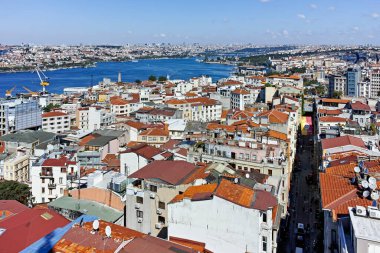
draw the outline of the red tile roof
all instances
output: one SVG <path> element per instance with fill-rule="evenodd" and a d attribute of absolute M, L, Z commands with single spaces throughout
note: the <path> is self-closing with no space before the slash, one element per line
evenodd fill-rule
<path fill-rule="evenodd" d="M 150 160 L 155 156 L 163 152 L 163 151 L 155 147 L 142 143 L 144 144 L 139 144 L 132 147 L 123 152 L 121 152 L 121 154 L 126 153 L 134 153 L 147 159 Z"/>
<path fill-rule="evenodd" d="M 272 109 L 274 110 L 265 111 L 256 116 L 259 117 L 267 117 L 270 123 L 274 123 L 283 124 L 287 123 L 288 119 L 288 114 L 279 111 Z"/>
<path fill-rule="evenodd" d="M 52 112 L 49 112 L 42 114 L 42 118 L 55 117 L 62 116 L 66 116 L 69 115 L 63 112 L 55 111 Z"/>
<path fill-rule="evenodd" d="M 200 200 L 198 196 L 209 196 L 205 199 L 210 199 L 214 193 L 215 189 L 217 188 L 217 184 L 206 184 L 204 185 L 192 186 L 188 187 L 184 193 L 176 195 L 170 202 L 171 203 L 179 202 L 186 198 L 192 200 Z"/>
<path fill-rule="evenodd" d="M 371 110 L 368 104 L 365 104 L 359 101 L 355 101 L 354 103 L 351 103 L 351 107 L 353 110 L 366 111 L 371 111 Z"/>
<path fill-rule="evenodd" d="M 69 158 L 62 156 L 64 157 L 62 157 L 58 159 L 49 159 L 45 160 L 42 164 L 43 167 L 65 167 L 70 164 L 73 165 L 77 164 L 76 163 L 75 161 L 72 161 L 68 159 Z"/>
<path fill-rule="evenodd" d="M 339 117 L 327 116 L 323 116 L 325 117 L 320 117 L 319 120 L 321 122 L 345 122 L 348 120 L 345 118 Z"/>
<path fill-rule="evenodd" d="M 196 170 L 196 166 L 194 164 L 183 161 L 167 161 L 154 161 L 137 171 L 129 176 L 129 178 L 152 179 L 159 179 L 170 184 L 174 185 L 178 185 L 182 183 L 187 178 Z"/>
<path fill-rule="evenodd" d="M 144 131 L 139 134 L 141 136 L 168 136 L 169 134 L 169 132 L 164 129 L 156 128 L 152 128 L 148 129 Z"/>
<path fill-rule="evenodd" d="M 325 98 L 321 100 L 323 101 L 321 102 L 326 103 L 335 103 L 342 104 L 346 104 L 352 100 L 337 99 L 329 98 Z"/>
<path fill-rule="evenodd" d="M 236 89 L 234 90 L 230 93 L 235 94 L 242 95 L 246 95 L 251 94 L 246 90 L 240 89 Z"/>
<path fill-rule="evenodd" d="M 171 139 L 168 141 L 159 148 L 166 150 L 170 150 L 174 148 L 174 147 L 182 141 L 179 140 Z"/>
<path fill-rule="evenodd" d="M 337 138 L 322 139 L 322 149 L 327 149 L 344 146 L 349 145 L 351 145 L 367 149 L 362 139 L 354 136 L 346 135 L 347 136 L 335 137 Z"/>
<path fill-rule="evenodd" d="M 169 241 L 182 245 L 188 247 L 192 248 L 194 250 L 199 253 L 212 253 L 212 252 L 206 249 L 206 244 L 204 243 L 191 240 L 181 238 L 170 236 Z"/>

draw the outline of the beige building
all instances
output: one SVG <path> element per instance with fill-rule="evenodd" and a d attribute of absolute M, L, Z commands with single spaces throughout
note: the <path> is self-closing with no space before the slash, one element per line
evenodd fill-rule
<path fill-rule="evenodd" d="M 29 180 L 29 155 L 26 149 L 22 148 L 18 148 L 16 152 L 5 159 L 4 164 L 4 179 L 7 180 L 12 180 L 21 182 L 25 182 Z"/>
<path fill-rule="evenodd" d="M 69 130 L 71 125 L 70 118 L 68 114 L 63 112 L 57 112 L 59 111 L 55 112 L 49 112 L 42 114 L 42 129 L 47 132 L 58 133 L 62 133 Z"/>

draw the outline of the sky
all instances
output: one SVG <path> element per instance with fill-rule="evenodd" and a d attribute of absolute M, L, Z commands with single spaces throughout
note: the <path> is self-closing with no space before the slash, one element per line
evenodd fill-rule
<path fill-rule="evenodd" d="M 140 43 L 175 43 L 227 44 L 234 43 L 241 44 L 250 43 L 261 45 L 288 44 L 365 44 L 380 45 L 380 0 L 213 0 L 65 0 L 59 1 L 37 0 L 0 0 L 1 7 L 0 24 L 0 44 L 19 44 L 23 43 L 48 45 L 75 44 L 103 44 L 120 45 Z"/>

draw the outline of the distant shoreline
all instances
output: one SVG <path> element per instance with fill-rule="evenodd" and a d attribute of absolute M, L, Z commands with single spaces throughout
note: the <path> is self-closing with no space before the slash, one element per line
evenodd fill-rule
<path fill-rule="evenodd" d="M 95 61 L 80 65 L 75 65 L 74 63 L 71 67 L 70 65 L 62 67 L 58 66 L 53 66 L 48 68 L 44 68 L 41 70 L 46 71 L 52 71 L 65 69 L 80 68 L 95 68 L 97 63 L 118 62 L 130 62 L 142 60 L 151 60 L 172 59 L 178 59 L 191 58 L 194 56 L 185 56 L 177 55 L 175 56 L 151 57 L 144 57 L 132 59 L 122 59 L 118 60 L 116 59 L 109 61 Z M 29 67 L 21 67 L 24 69 L 14 68 L 9 68 L 9 70 L 0 69 L 0 74 L 5 73 L 16 73 L 34 71 L 36 67 L 33 66 Z"/>

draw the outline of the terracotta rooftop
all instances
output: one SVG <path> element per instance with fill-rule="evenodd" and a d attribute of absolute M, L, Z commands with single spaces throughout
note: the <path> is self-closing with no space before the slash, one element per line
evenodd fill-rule
<path fill-rule="evenodd" d="M 276 110 L 268 110 L 270 111 L 266 111 L 261 113 L 256 117 L 267 117 L 270 124 L 271 123 L 283 124 L 287 123 L 288 119 L 288 114 L 281 112 L 280 112 Z"/>
<path fill-rule="evenodd" d="M 144 131 L 139 134 L 141 136 L 168 136 L 169 134 L 169 132 L 163 129 L 159 128 L 152 128 L 148 129 Z"/>
<path fill-rule="evenodd" d="M 354 103 L 351 103 L 351 107 L 353 110 L 364 111 L 371 111 L 371 110 L 368 104 L 365 104 L 359 101 L 355 101 Z"/>
<path fill-rule="evenodd" d="M 246 90 L 240 89 L 236 89 L 234 90 L 230 93 L 235 94 L 242 95 L 246 95 L 251 94 Z"/>
<path fill-rule="evenodd" d="M 266 78 L 272 78 L 287 79 L 300 80 L 300 77 L 295 75 L 289 75 L 291 76 L 283 75 L 271 75 Z"/>
<path fill-rule="evenodd" d="M 323 116 L 325 117 L 320 117 L 319 120 L 321 122 L 345 122 L 348 120 L 345 118 L 339 117 L 327 116 Z"/>
<path fill-rule="evenodd" d="M 63 116 L 67 116 L 68 114 L 63 112 L 55 111 L 51 112 L 49 112 L 42 114 L 42 118 L 55 117 Z"/>
<path fill-rule="evenodd" d="M 194 164 L 183 161 L 169 161 L 163 160 L 165 161 L 154 161 L 150 163 L 134 173 L 129 176 L 129 178 L 150 179 L 158 179 L 169 184 L 176 185 L 182 184 L 182 182 L 186 180 L 191 174 L 195 172 L 196 168 Z"/>
<path fill-rule="evenodd" d="M 340 99 L 328 98 L 323 98 L 322 101 L 324 103 L 332 103 L 345 104 L 349 103 L 351 100 Z"/>
<path fill-rule="evenodd" d="M 194 201 L 201 200 L 200 197 L 205 197 L 201 199 L 210 199 L 214 193 L 215 189 L 217 188 L 217 184 L 204 184 L 206 185 L 192 186 L 188 187 L 184 193 L 176 195 L 171 201 L 170 203 L 180 202 L 181 201 L 186 198 L 191 200 Z"/>
<path fill-rule="evenodd" d="M 125 151 L 121 152 L 121 154 L 124 153 L 134 153 L 147 159 L 150 160 L 155 156 L 163 152 L 163 151 L 155 147 L 142 143 L 144 144 L 138 144 L 130 148 Z"/>
<path fill-rule="evenodd" d="M 326 150 L 327 149 L 344 146 L 349 145 L 351 145 L 367 149 L 362 139 L 354 136 L 348 135 L 345 136 L 337 137 L 336 138 L 322 139 L 321 144 L 322 142 L 322 149 Z"/>
<path fill-rule="evenodd" d="M 45 160 L 42 164 L 43 167 L 66 167 L 68 165 L 75 165 L 76 163 L 76 162 L 71 160 L 64 156 L 60 157 L 62 158 L 56 159 L 49 159 Z"/>

